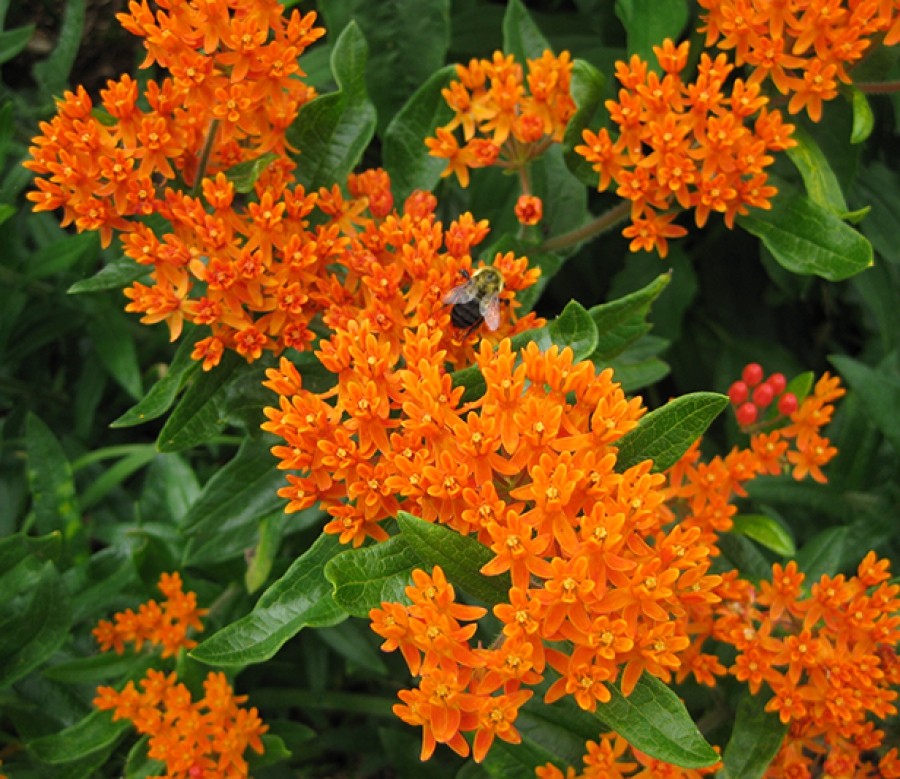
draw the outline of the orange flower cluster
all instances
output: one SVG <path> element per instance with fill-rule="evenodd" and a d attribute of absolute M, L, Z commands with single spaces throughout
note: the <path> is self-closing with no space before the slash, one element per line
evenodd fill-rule
<path fill-rule="evenodd" d="M 599 190 L 605 190 L 613 180 L 618 185 L 617 194 L 631 201 L 631 224 L 622 233 L 631 240 L 631 251 L 657 249 L 662 257 L 667 254 L 667 238 L 684 236 L 686 229 L 671 223 L 681 209 L 694 209 L 697 226 L 704 226 L 711 211 L 723 212 L 729 228 L 738 213 L 747 213 L 746 206 L 769 208 L 776 189 L 768 185 L 765 170 L 775 160 L 768 153 L 797 145 L 790 137 L 794 127 L 783 124 L 780 112 L 765 109 L 769 99 L 760 94 L 760 84 L 735 79 L 727 95 L 723 89 L 733 67 L 722 53 L 714 60 L 702 53 L 697 78 L 691 83 L 684 83 L 679 75 L 686 65 L 689 42 L 676 46 L 668 39 L 662 46 L 653 48 L 665 75 L 661 78 L 635 54 L 629 63 L 617 62 L 616 75 L 622 85 L 618 100 L 605 102 L 613 122 L 620 128 L 615 141 L 604 127 L 597 133 L 583 131 L 584 144 L 575 148 L 600 173 Z M 752 128 L 748 121 L 756 115 Z"/>
<path fill-rule="evenodd" d="M 195 592 L 182 592 L 181 576 L 176 572 L 172 574 L 163 573 L 157 586 L 166 597 L 160 605 L 153 599 L 141 605 L 136 615 L 130 608 L 114 616 L 115 623 L 102 619 L 93 632 L 103 652 L 113 649 L 119 654 L 124 652 L 124 642 L 133 642 L 139 651 L 144 642 L 164 647 L 162 657 L 168 657 L 177 653 L 180 648 L 191 649 L 197 646 L 197 642 L 186 637 L 188 629 L 204 630 L 200 619 L 209 610 L 197 608 Z"/>
<path fill-rule="evenodd" d="M 838 80 L 849 85 L 851 80 L 848 70 L 863 57 L 875 35 L 885 31 L 884 44 L 890 46 L 900 41 L 900 17 L 896 3 L 858 0 L 780 0 L 699 0 L 700 6 L 708 11 L 704 17 L 707 48 L 715 44 L 722 50 L 734 50 L 735 63 L 753 68 L 748 83 L 759 84 L 769 77 L 781 94 L 791 94 L 788 110 L 793 115 L 805 108 L 812 121 L 820 121 L 823 101 L 832 99 L 838 95 Z"/>
<path fill-rule="evenodd" d="M 371 610 L 372 629 L 386 639 L 381 649 L 387 651 L 401 650 L 412 674 L 423 678 L 418 689 L 400 691 L 399 696 L 404 703 L 395 705 L 394 712 L 406 723 L 423 728 L 422 761 L 431 756 L 437 743 L 445 743 L 465 758 L 469 753 L 469 746 L 462 733 L 475 731 L 472 751 L 475 762 L 482 762 L 496 736 L 510 743 L 521 743 L 521 737 L 513 725 L 520 707 L 532 696 L 533 692 L 519 689 L 521 682 L 533 682 L 540 678 L 530 667 L 529 661 L 515 667 L 498 650 L 472 649 L 468 642 L 476 630 L 476 624 L 461 626 L 460 621 L 475 621 L 486 613 L 486 609 L 456 604 L 453 586 L 448 583 L 440 567 L 435 566 L 430 576 L 421 570 L 413 571 L 414 586 L 405 588 L 412 605 L 408 607 L 395 603 L 382 602 L 382 609 Z M 492 695 L 502 687 L 501 695 Z"/>
<path fill-rule="evenodd" d="M 168 674 L 151 669 L 140 683 L 142 693 L 130 681 L 120 693 L 111 687 L 100 687 L 94 703 L 100 710 L 114 710 L 113 720 L 130 719 L 140 734 L 149 736 L 148 757 L 165 763 L 167 775 L 153 779 L 247 779 L 248 765 L 243 755 L 249 745 L 259 755 L 265 750 L 261 737 L 269 728 L 261 721 L 255 708 L 245 709 L 239 705 L 246 701 L 246 696 L 235 696 L 223 673 L 210 672 L 204 682 L 205 696 L 195 702 L 186 686 L 178 681 L 175 672 Z"/>
<path fill-rule="evenodd" d="M 131 300 L 125 310 L 141 313 L 145 324 L 166 321 L 173 341 L 181 334 L 184 320 L 211 327 L 214 335 L 199 342 L 193 356 L 208 369 L 218 363 L 225 348 L 235 349 L 251 362 L 265 349 L 303 348 L 315 336 L 306 328 L 317 311 L 327 305 L 328 292 L 318 292 L 318 304 L 306 305 L 312 280 L 327 288 L 325 266 L 346 248 L 337 226 L 329 224 L 307 233 L 305 218 L 317 204 L 337 222 L 344 216 L 341 196 L 306 194 L 302 187 L 290 187 L 293 164 L 286 156 L 285 132 L 301 107 L 316 94 L 299 79 L 298 55 L 325 32 L 314 26 L 315 13 L 286 15 L 277 0 L 242 0 L 227 4 L 164 3 L 154 16 L 145 0 L 118 17 L 126 29 L 144 38 L 148 53 L 144 66 L 157 63 L 172 75 L 160 83 L 150 80 L 143 96 L 150 109 L 139 108 L 138 84 L 127 75 L 101 92 L 102 104 L 96 108 L 83 88 L 59 101 L 57 117 L 42 125 L 26 167 L 38 173 L 35 210 L 64 209 L 63 225 L 74 222 L 79 231 L 99 230 L 105 247 L 120 230 L 125 254 L 148 269 L 153 285 L 136 282 L 124 292 Z M 273 160 L 255 182 L 252 202 L 243 203 L 238 164 L 261 159 Z M 384 201 L 382 182 L 373 181 L 376 202 Z M 165 226 L 147 221 L 152 215 Z"/>
<path fill-rule="evenodd" d="M 785 426 L 767 433 L 759 432 L 751 436 L 749 448 L 735 448 L 725 457 L 716 456 L 707 463 L 700 462 L 699 440 L 667 473 L 666 502 L 683 528 L 699 528 L 701 541 L 717 556 L 716 533 L 729 531 L 733 525 L 732 517 L 738 509 L 731 502 L 734 496 L 745 496 L 744 484 L 760 475 L 777 475 L 790 471 L 795 479 L 801 480 L 808 475 L 820 483 L 827 480 L 821 469 L 837 452 L 828 439 L 819 435 L 820 429 L 830 422 L 834 408 L 832 402 L 846 393 L 839 385 L 839 378 L 825 373 L 817 382 L 812 393 L 806 397 L 789 417 Z"/>
<path fill-rule="evenodd" d="M 696 779 L 714 773 L 721 767 L 721 762 L 703 769 L 686 769 L 650 757 L 634 748 L 621 736 L 611 733 L 600 737 L 599 742 L 586 741 L 587 752 L 583 758 L 584 768 L 583 773 L 576 773 L 575 768 L 569 767 L 565 775 L 557 767 L 550 763 L 534 770 L 538 779 L 627 779 Z"/>
<path fill-rule="evenodd" d="M 469 169 L 494 165 L 511 170 L 519 170 L 541 154 L 554 142 L 562 141 L 566 126 L 576 108 L 569 92 L 572 64 L 568 51 L 556 57 L 547 49 L 539 59 L 527 61 L 528 75 L 523 80 L 523 69 L 513 56 L 495 52 L 491 60 L 471 60 L 468 67 L 456 65 L 459 81 L 454 81 L 441 93 L 456 114 L 449 124 L 436 130 L 436 138 L 425 139 L 431 155 L 449 160 L 443 176 L 455 173 L 462 187 L 469 186 Z M 461 147 L 453 131 L 462 128 L 465 145 Z M 476 137 L 477 132 L 490 138 Z"/>
<path fill-rule="evenodd" d="M 748 582 L 732 577 L 717 590 L 724 600 L 717 606 L 712 635 L 718 641 L 733 645 L 739 653 L 728 672 L 747 683 L 755 695 L 764 681 L 775 693 L 766 708 L 791 726 L 778 755 L 766 774 L 773 779 L 809 777 L 811 760 L 820 761 L 829 776 L 873 776 L 866 754 L 880 747 L 884 734 L 865 719 L 869 714 L 882 719 L 897 712 L 893 703 L 898 693 L 888 688 L 900 684 L 900 662 L 895 651 L 900 637 L 900 585 L 887 583 L 889 562 L 870 552 L 858 567 L 857 576 L 822 576 L 805 598 L 802 586 L 805 577 L 793 562 L 773 566 L 772 582 L 762 581 L 758 590 Z M 898 779 L 900 769 L 896 748 L 892 750 L 878 763 L 883 779 Z"/>

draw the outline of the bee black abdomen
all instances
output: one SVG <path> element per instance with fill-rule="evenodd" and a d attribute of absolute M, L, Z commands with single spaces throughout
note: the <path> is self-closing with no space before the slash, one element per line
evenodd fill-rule
<path fill-rule="evenodd" d="M 458 303 L 452 306 L 451 311 L 451 322 L 454 327 L 461 329 L 466 329 L 476 326 L 483 318 L 480 309 L 480 305 L 478 300 L 472 300 L 464 303 Z"/>

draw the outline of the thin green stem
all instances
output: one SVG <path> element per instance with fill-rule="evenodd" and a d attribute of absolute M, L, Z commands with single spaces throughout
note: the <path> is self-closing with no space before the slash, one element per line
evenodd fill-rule
<path fill-rule="evenodd" d="M 219 126 L 221 120 L 215 119 L 211 121 L 206 139 L 199 159 L 196 173 L 195 182 L 191 191 L 191 196 L 195 197 L 199 194 L 206 171 Z"/>
<path fill-rule="evenodd" d="M 892 81 L 890 82 L 869 82 L 855 83 L 854 86 L 862 92 L 869 94 L 886 94 L 900 92 L 900 81 Z"/>
<path fill-rule="evenodd" d="M 628 216 L 631 208 L 631 201 L 624 200 L 619 204 L 587 224 L 575 230 L 555 237 L 543 243 L 539 250 L 548 252 L 559 251 L 578 244 L 609 229 L 614 225 Z"/>

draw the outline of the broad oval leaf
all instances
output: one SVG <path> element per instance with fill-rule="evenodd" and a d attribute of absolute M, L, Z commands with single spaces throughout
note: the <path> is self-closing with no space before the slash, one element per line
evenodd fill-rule
<path fill-rule="evenodd" d="M 330 187 L 335 183 L 343 184 L 347 176 L 354 168 L 374 135 L 376 120 L 375 108 L 367 97 L 364 78 L 368 47 L 357 23 L 351 22 L 343 30 L 334 47 L 331 58 L 332 71 L 339 88 L 338 92 L 322 95 L 302 106 L 295 121 L 287 131 L 286 138 L 292 147 L 303 150 L 296 158 L 297 167 L 294 174 L 307 191 L 316 191 L 321 187 Z"/>
<path fill-rule="evenodd" d="M 608 703 L 598 705 L 596 716 L 623 737 L 635 748 L 655 758 L 683 768 L 700 768 L 715 764 L 720 757 L 705 740 L 680 699 L 671 689 L 658 679 L 645 672 L 629 696 L 625 697 L 616 685 L 608 685 L 612 697 Z"/>
<path fill-rule="evenodd" d="M 473 538 L 464 536 L 446 527 L 428 522 L 402 511 L 396 517 L 404 538 L 419 557 L 430 565 L 437 565 L 441 567 L 449 581 L 470 595 L 492 605 L 508 601 L 511 580 L 508 574 L 489 577 L 481 573 L 480 569 L 493 559 L 494 555 L 490 549 Z"/>
<path fill-rule="evenodd" d="M 700 392 L 681 396 L 644 416 L 637 427 L 627 433 L 614 444 L 619 448 L 616 470 L 620 473 L 647 459 L 654 460 L 653 472 L 663 471 L 674 465 L 688 449 L 703 433 L 714 419 L 730 403 L 726 396 L 715 393 Z"/>
<path fill-rule="evenodd" d="M 324 577 L 325 564 L 343 549 L 336 536 L 323 534 L 288 570 L 279 580 L 269 587 L 249 614 L 224 628 L 194 649 L 190 654 L 196 660 L 214 666 L 236 666 L 263 662 L 274 656 L 283 644 L 305 627 L 323 627 L 337 624 L 348 616 L 335 602 L 332 593 L 332 584 Z"/>
<path fill-rule="evenodd" d="M 450 42 L 450 0 L 383 0 L 377 3 L 361 2 L 354 5 L 354 18 L 361 28 L 369 47 L 369 57 L 366 66 L 366 83 L 378 115 L 377 133 L 381 136 L 410 96 L 437 70 L 443 65 Z"/>
<path fill-rule="evenodd" d="M 325 576 L 334 586 L 334 601 L 352 616 L 367 617 L 371 609 L 380 607 L 382 602 L 406 602 L 405 587 L 412 583 L 412 571 L 423 566 L 423 561 L 410 545 L 406 536 L 395 536 L 387 541 L 369 546 L 345 551 L 329 561 L 325 567 Z"/>
<path fill-rule="evenodd" d="M 386 129 L 383 140 L 384 167 L 390 175 L 392 191 L 397 204 L 402 204 L 415 189 L 432 190 L 437 184 L 447 166 L 446 160 L 431 155 L 424 141 L 428 137 L 434 136 L 437 128 L 447 124 L 453 116 L 453 112 L 442 94 L 442 90 L 448 87 L 456 74 L 455 66 L 449 65 L 434 73 L 412 96 L 396 115 Z"/>
<path fill-rule="evenodd" d="M 110 376 L 135 400 L 139 400 L 143 394 L 142 379 L 136 348 L 127 316 L 120 310 L 104 300 L 93 301 L 93 310 L 87 321 L 87 327 L 98 357 Z"/>
<path fill-rule="evenodd" d="M 561 350 L 567 347 L 572 349 L 574 356 L 572 362 L 576 363 L 585 359 L 595 351 L 598 341 L 597 327 L 586 309 L 576 301 L 572 300 L 565 307 L 559 316 L 547 325 L 546 332 L 550 342 L 548 345 L 558 345 Z"/>
<path fill-rule="evenodd" d="M 789 194 L 776 198 L 770 211 L 755 209 L 748 215 L 738 217 L 738 223 L 749 232 L 759 237 L 780 265 L 795 273 L 817 275 L 830 281 L 840 281 L 864 270 L 873 262 L 872 244 L 834 214 L 800 194 Z"/>
<path fill-rule="evenodd" d="M 616 13 L 627 31 L 628 55 L 637 54 L 648 63 L 651 69 L 659 73 L 661 69 L 653 52 L 653 46 L 660 45 L 667 38 L 677 41 L 687 21 L 688 13 L 686 0 L 617 0 L 615 7 Z"/>
<path fill-rule="evenodd" d="M 763 514 L 747 515 L 734 516 L 731 533 L 748 537 L 776 553 L 785 556 L 792 556 L 797 552 L 792 538 L 778 522 L 771 517 Z"/>
<path fill-rule="evenodd" d="M 768 697 L 760 693 L 756 695 L 744 694 L 739 704 L 731 737 L 724 751 L 723 760 L 722 779 L 761 779 L 772 760 L 778 752 L 788 730 L 788 724 L 782 724 L 778 715 L 765 710 Z"/>

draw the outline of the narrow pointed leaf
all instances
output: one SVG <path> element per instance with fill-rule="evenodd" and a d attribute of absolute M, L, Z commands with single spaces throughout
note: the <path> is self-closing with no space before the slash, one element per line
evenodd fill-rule
<path fill-rule="evenodd" d="M 527 68 L 526 60 L 540 58 L 545 50 L 552 51 L 552 47 L 535 23 L 520 0 L 509 0 L 504 18 L 502 27 L 503 31 L 504 53 L 514 55 L 516 60 L 523 68 Z"/>
<path fill-rule="evenodd" d="M 896 413 L 900 405 L 900 382 L 890 374 L 870 367 L 847 356 L 835 355 L 828 359 L 835 366 L 852 390 L 862 398 L 864 411 L 871 421 L 886 437 L 900 453 L 900 414 Z"/>
<path fill-rule="evenodd" d="M 660 472 L 672 466 L 704 432 L 715 418 L 729 403 L 727 396 L 714 393 L 699 392 L 686 395 L 676 398 L 660 408 L 644 416 L 637 427 L 629 432 L 615 443 L 619 450 L 616 471 L 621 472 L 647 459 L 653 459 L 653 471 Z"/>
<path fill-rule="evenodd" d="M 661 45 L 667 37 L 677 42 L 688 18 L 687 0 L 616 0 L 615 11 L 627 31 L 628 55 L 637 54 L 648 63 L 651 69 L 661 72 L 653 50 L 653 46 Z"/>
<path fill-rule="evenodd" d="M 677 695 L 661 681 L 645 672 L 630 695 L 626 698 L 616 686 L 609 686 L 612 697 L 608 703 L 598 705 L 596 716 L 622 736 L 634 747 L 657 759 L 671 763 L 682 768 L 701 768 L 714 764 L 720 757 L 705 740 Z"/>
<path fill-rule="evenodd" d="M 36 527 L 41 534 L 47 534 L 59 530 L 67 542 L 83 533 L 80 513 L 71 465 L 58 440 L 40 418 L 29 412 L 26 423 L 26 449 L 28 457 L 28 478 L 36 520 Z"/>
<path fill-rule="evenodd" d="M 749 215 L 738 217 L 737 221 L 746 230 L 760 238 L 779 264 L 788 270 L 798 274 L 817 275 L 830 281 L 843 280 L 869 267 L 873 260 L 872 246 L 864 237 L 834 214 L 800 194 L 786 194 L 775 199 L 771 210 L 754 209 Z"/>
<path fill-rule="evenodd" d="M 412 548 L 405 536 L 395 536 L 387 541 L 370 546 L 346 551 L 329 561 L 325 568 L 325 576 L 334 586 L 334 599 L 339 606 L 353 616 L 367 617 L 371 609 L 380 607 L 382 602 L 407 602 L 404 588 L 412 583 L 412 571 L 416 568 L 422 568 L 425 563 Z"/>
<path fill-rule="evenodd" d="M 791 137 L 797 141 L 797 145 L 787 150 L 787 154 L 802 176 L 807 194 L 812 202 L 839 215 L 845 213 L 848 209 L 841 186 L 826 157 L 822 150 L 813 138 L 801 125 L 796 125 Z"/>
<path fill-rule="evenodd" d="M 69 287 L 68 294 L 80 294 L 105 290 L 123 288 L 133 282 L 146 276 L 151 272 L 152 268 L 138 263 L 128 258 L 123 258 L 104 267 L 93 276 L 75 283 Z"/>
<path fill-rule="evenodd" d="M 112 711 L 95 710 L 77 724 L 58 733 L 37 739 L 28 744 L 29 751 L 38 759 L 45 763 L 56 764 L 66 763 L 89 756 L 115 744 L 133 727 L 129 720 L 112 721 Z"/>
<path fill-rule="evenodd" d="M 721 772 L 722 779 L 761 779 L 772 760 L 778 752 L 783 742 L 789 726 L 781 723 L 779 716 L 775 713 L 765 711 L 767 697 L 762 694 L 752 695 L 746 693 L 739 703 L 732 733 L 723 755 L 724 766 Z"/>
<path fill-rule="evenodd" d="M 591 358 L 595 363 L 602 364 L 611 360 L 644 335 L 651 328 L 645 319 L 652 303 L 663 291 L 671 280 L 671 273 L 665 273 L 643 288 L 615 300 L 593 307 L 588 312 L 596 325 L 598 333 L 598 344 Z"/>
<path fill-rule="evenodd" d="M 874 116 L 866 94 L 859 89 L 851 86 L 849 89 L 851 93 L 851 100 L 853 111 L 853 122 L 851 136 L 851 143 L 856 144 L 864 142 L 871 134 L 874 127 Z"/>
<path fill-rule="evenodd" d="M 218 666 L 235 666 L 262 662 L 274 656 L 283 644 L 305 627 L 322 627 L 334 625 L 346 618 L 347 613 L 335 603 L 332 593 L 332 584 L 324 577 L 325 564 L 343 549 L 336 537 L 323 534 L 301 557 L 296 560 L 282 577 L 266 590 L 251 613 L 221 630 L 192 651 L 190 656 L 202 662 Z"/>
<path fill-rule="evenodd" d="M 259 177 L 274 160 L 278 159 L 278 155 L 273 152 L 269 152 L 257 158 L 239 163 L 225 171 L 226 178 L 233 183 L 236 191 L 240 193 L 248 193 L 252 191 Z"/>
<path fill-rule="evenodd" d="M 343 184 L 347 176 L 354 168 L 374 135 L 376 120 L 375 108 L 367 97 L 364 78 L 368 47 L 357 24 L 352 22 L 344 28 L 332 52 L 331 67 L 340 91 L 319 96 L 303 106 L 286 134 L 289 144 L 303 152 L 296 157 L 297 167 L 294 174 L 307 191 L 316 191 L 321 187 L 330 187 L 336 183 Z"/>
<path fill-rule="evenodd" d="M 412 192 L 417 189 L 430 191 L 436 186 L 447 166 L 447 160 L 431 155 L 424 141 L 429 137 L 434 137 L 436 129 L 449 123 L 454 113 L 441 93 L 455 77 L 455 66 L 448 65 L 435 73 L 417 90 L 389 124 L 384 134 L 383 145 L 384 166 L 390 176 L 392 191 L 397 205 L 401 205 Z"/>
<path fill-rule="evenodd" d="M 792 538 L 777 521 L 767 515 L 761 514 L 752 515 L 751 514 L 734 516 L 731 533 L 748 537 L 776 553 L 785 556 L 793 556 L 796 551 Z"/>
<path fill-rule="evenodd" d="M 418 556 L 432 566 L 439 565 L 449 580 L 468 594 L 490 604 L 495 604 L 508 601 L 511 580 L 508 574 L 487 577 L 479 570 L 495 556 L 490 549 L 473 538 L 464 536 L 446 527 L 427 522 L 403 511 L 398 514 L 398 520 L 403 536 Z"/>
<path fill-rule="evenodd" d="M 605 108 L 602 104 L 605 84 L 605 77 L 595 66 L 581 59 L 576 59 L 573 63 L 570 86 L 570 93 L 578 109 L 567 125 L 563 144 L 564 158 L 567 166 L 583 185 L 597 189 L 599 182 L 599 174 L 587 160 L 575 151 L 575 147 L 584 144 L 583 131 L 598 124 L 597 118 L 604 115 Z"/>

